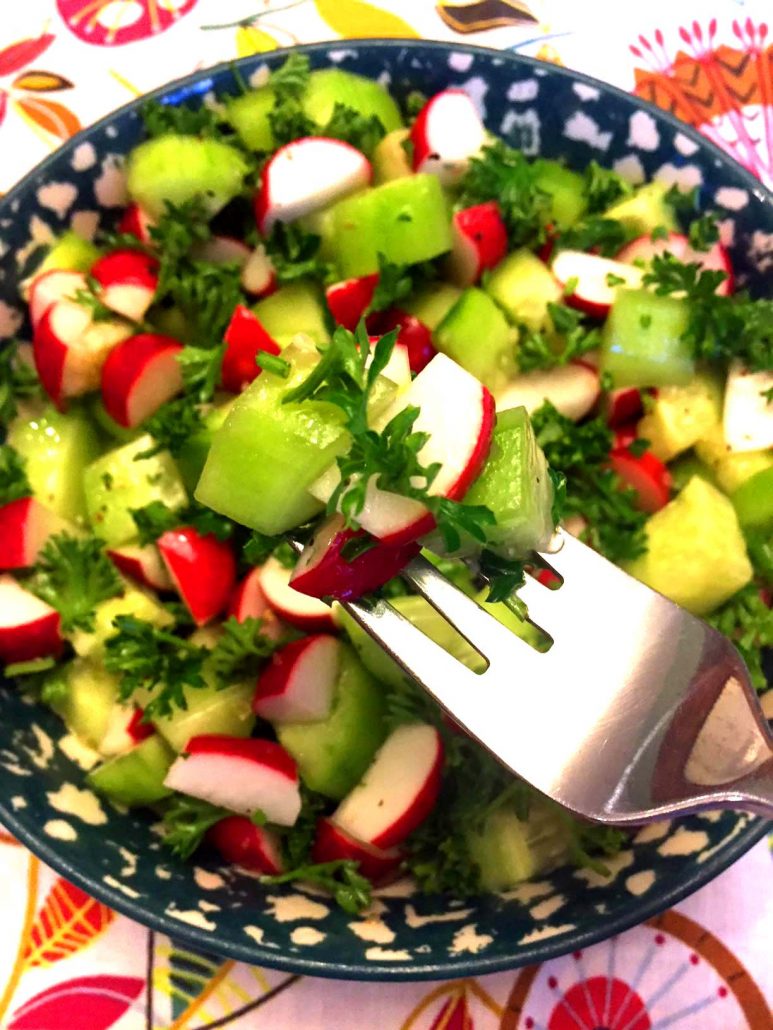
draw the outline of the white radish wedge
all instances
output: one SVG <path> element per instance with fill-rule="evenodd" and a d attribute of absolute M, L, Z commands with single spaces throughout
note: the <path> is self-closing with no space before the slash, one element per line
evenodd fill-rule
<path fill-rule="evenodd" d="M 117 345 L 108 356 L 102 369 L 101 384 L 103 404 L 107 412 L 119 425 L 129 428 L 137 427 L 183 389 L 182 369 L 177 359 L 184 347 L 180 342 L 170 337 L 152 333 L 144 333 L 133 336 Z"/>
<path fill-rule="evenodd" d="M 5 570 L 27 568 L 35 564 L 39 554 L 49 537 L 67 529 L 69 524 L 59 516 L 45 507 L 33 497 L 25 497 L 10 502 L 0 507 L 0 569 Z"/>
<path fill-rule="evenodd" d="M 188 741 L 184 753 L 171 765 L 164 782 L 167 787 L 241 814 L 248 815 L 260 810 L 269 822 L 290 827 L 297 819 L 301 806 L 297 768 L 294 760 L 278 743 L 263 739 L 247 739 L 218 735 L 196 736 Z"/>
<path fill-rule="evenodd" d="M 253 710 L 259 717 L 272 722 L 312 722 L 324 719 L 330 714 L 340 665 L 340 642 L 336 637 L 326 634 L 317 634 L 293 641 L 273 653 L 270 663 L 260 672 L 253 701 Z"/>
<path fill-rule="evenodd" d="M 374 884 L 382 883 L 396 872 L 403 858 L 403 853 L 399 848 L 382 849 L 374 847 L 356 839 L 339 827 L 329 818 L 323 817 L 318 820 L 311 856 L 313 862 L 318 863 L 344 860 L 357 861 L 358 871 Z"/>
<path fill-rule="evenodd" d="M 206 839 L 220 854 L 229 863 L 244 869 L 266 875 L 275 875 L 281 873 L 283 868 L 282 863 L 280 838 L 275 832 L 264 826 L 257 826 L 248 816 L 226 816 L 207 831 Z"/>
<path fill-rule="evenodd" d="M 202 534 L 192 527 L 186 526 L 164 532 L 158 539 L 156 545 L 178 593 L 198 626 L 203 626 L 224 611 L 232 594 L 236 578 L 236 562 L 231 544 L 227 541 L 221 541 L 213 534 Z"/>
<path fill-rule="evenodd" d="M 410 132 L 410 139 L 413 146 L 413 171 L 435 174 L 445 186 L 452 186 L 467 172 L 470 158 L 478 154 L 486 141 L 485 129 L 473 100 L 462 89 L 447 89 L 433 96 L 420 111 Z"/>
<path fill-rule="evenodd" d="M 264 167 L 254 202 L 256 220 L 260 233 L 267 235 L 277 221 L 289 222 L 326 206 L 349 193 L 368 185 L 372 177 L 372 168 L 366 157 L 358 150 L 343 141 L 322 137 L 306 137 L 287 144 L 278 150 Z"/>
<path fill-rule="evenodd" d="M 12 576 L 0 575 L 0 661 L 7 664 L 32 660 L 59 654 L 63 643 L 60 615 L 55 609 L 25 589 Z"/>
<path fill-rule="evenodd" d="M 286 622 L 300 629 L 310 632 L 334 631 L 335 624 L 331 607 L 314 596 L 309 596 L 296 590 L 290 585 L 292 570 L 285 568 L 275 557 L 270 557 L 261 568 L 260 583 L 266 599 L 274 612 Z"/>
<path fill-rule="evenodd" d="M 734 362 L 730 367 L 725 389 L 723 420 L 725 440 L 731 451 L 746 451 L 765 450 L 773 447 L 773 404 L 766 396 L 773 387 L 773 371 L 748 372 L 739 362 Z"/>
<path fill-rule="evenodd" d="M 452 218 L 452 250 L 447 263 L 448 278 L 459 287 L 467 287 L 477 282 L 484 271 L 493 267 L 501 261 L 507 253 L 508 245 L 507 232 L 497 201 L 490 201 L 455 212 Z"/>
<path fill-rule="evenodd" d="M 719 295 L 727 295 L 733 292 L 734 275 L 728 252 L 720 242 L 712 244 L 707 251 L 696 250 L 690 244 L 688 237 L 680 233 L 671 232 L 665 239 L 654 240 L 648 235 L 640 236 L 624 246 L 615 257 L 617 261 L 638 266 L 645 270 L 650 267 L 653 259 L 656 255 L 671 254 L 681 262 L 689 264 L 696 263 L 704 270 L 721 271 L 727 276 L 717 287 L 715 292 Z"/>
<path fill-rule="evenodd" d="M 224 335 L 225 349 L 221 369 L 221 385 L 230 392 L 239 393 L 262 372 L 256 361 L 257 354 L 261 351 L 271 354 L 280 354 L 280 348 L 253 312 L 245 305 L 237 304 Z"/>
<path fill-rule="evenodd" d="M 242 622 L 249 618 L 262 619 L 261 633 L 272 640 L 279 640 L 285 632 L 283 624 L 272 610 L 269 605 L 260 583 L 261 569 L 257 567 L 252 569 L 235 588 L 230 599 L 227 610 L 228 617 L 234 617 L 238 622 Z"/>
<path fill-rule="evenodd" d="M 367 844 L 381 848 L 388 848 L 400 843 L 425 820 L 434 806 L 440 788 L 444 746 L 436 727 L 419 723 L 400 726 L 392 732 L 380 749 L 360 782 L 343 800 L 331 817 L 334 824 L 351 836 Z"/>
<path fill-rule="evenodd" d="M 572 250 L 559 250 L 551 261 L 551 271 L 564 292 L 566 303 L 597 318 L 605 317 L 614 301 L 618 287 L 637 288 L 642 285 L 643 271 L 636 266 L 585 252 Z"/>
<path fill-rule="evenodd" d="M 218 264 L 234 264 L 243 269 L 250 257 L 252 252 L 249 246 L 235 237 L 226 235 L 214 235 L 209 239 L 194 246 L 192 253 L 196 259 Z"/>
<path fill-rule="evenodd" d="M 157 548 L 154 544 L 141 545 L 137 544 L 127 544 L 106 551 L 108 556 L 121 573 L 141 584 L 159 592 L 170 591 L 174 589 L 174 584 L 161 558 Z"/>
<path fill-rule="evenodd" d="M 260 243 L 249 255 L 241 270 L 240 282 L 244 290 L 248 293 L 255 296 L 267 296 L 276 290 L 278 284 L 274 267 L 264 245 Z"/>
<path fill-rule="evenodd" d="M 585 363 L 571 362 L 564 366 L 557 366 L 548 370 L 539 370 L 519 375 L 508 383 L 497 395 L 497 412 L 523 405 L 530 415 L 548 401 L 565 417 L 577 421 L 590 412 L 599 397 L 600 387 L 598 372 Z"/>
<path fill-rule="evenodd" d="M 88 309 L 79 303 L 63 298 L 51 305 L 42 317 L 34 332 L 33 349 L 36 369 L 42 385 L 55 404 L 61 407 L 67 398 L 79 396 L 99 388 L 103 364 L 112 349 L 132 334 L 132 326 L 120 320 L 94 321 Z"/>
<path fill-rule="evenodd" d="M 105 255 L 97 260 L 92 267 L 90 275 L 99 285 L 99 289 L 95 291 L 100 301 L 107 307 L 134 322 L 141 322 L 152 303 L 158 283 L 158 259 L 137 250 L 121 249 Z"/>
<path fill-rule="evenodd" d="M 333 284 L 326 289 L 325 294 L 327 305 L 336 323 L 342 325 L 349 330 L 353 331 L 370 306 L 379 280 L 379 273 L 345 280 Z"/>
<path fill-rule="evenodd" d="M 100 754 L 106 757 L 110 757 L 127 752 L 155 732 L 152 723 L 143 722 L 143 710 L 135 705 L 115 704 L 111 710 L 107 722 L 107 727 L 98 748 Z"/>
<path fill-rule="evenodd" d="M 87 279 L 84 273 L 56 269 L 41 273 L 32 280 L 29 292 L 29 307 L 30 321 L 34 331 L 48 309 L 58 300 L 75 297 L 78 290 L 87 289 Z"/>

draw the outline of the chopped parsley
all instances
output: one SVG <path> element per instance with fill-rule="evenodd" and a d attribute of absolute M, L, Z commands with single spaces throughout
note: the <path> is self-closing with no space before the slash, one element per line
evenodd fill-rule
<path fill-rule="evenodd" d="M 143 545 L 155 542 L 161 535 L 169 530 L 185 526 L 190 526 L 202 535 L 214 534 L 221 541 L 229 538 L 234 530 L 234 524 L 224 516 L 195 501 L 183 509 L 171 509 L 161 501 L 156 500 L 140 508 L 129 510 L 137 527 L 139 543 Z"/>
<path fill-rule="evenodd" d="M 62 629 L 66 632 L 77 630 L 93 632 L 95 609 L 100 603 L 122 593 L 122 582 L 114 566 L 102 549 L 104 543 L 95 537 L 74 537 L 64 532 L 50 537 L 40 554 L 29 584 L 31 590 L 60 613 Z"/>
<path fill-rule="evenodd" d="M 32 491 L 25 469 L 25 461 L 14 448 L 7 444 L 0 444 L 0 506 L 31 495 Z"/>
<path fill-rule="evenodd" d="M 98 281 L 89 275 L 86 279 L 86 286 L 78 289 L 70 299 L 88 310 L 93 322 L 98 322 L 110 321 L 118 318 L 116 312 L 103 303 L 99 297 L 101 287 Z"/>
<path fill-rule="evenodd" d="M 265 242 L 266 250 L 273 266 L 278 282 L 282 284 L 309 277 L 317 278 L 325 282 L 334 281 L 336 274 L 332 265 L 320 257 L 321 237 L 306 231 L 297 225 L 277 222 Z"/>
<path fill-rule="evenodd" d="M 581 313 L 565 305 L 548 302 L 547 310 L 554 332 L 534 330 L 521 325 L 519 340 L 516 350 L 516 358 L 519 371 L 524 372 L 540 369 L 547 369 L 567 363 L 598 347 L 600 343 L 600 329 L 595 326 L 588 326 L 584 317 Z"/>
<path fill-rule="evenodd" d="M 269 85 L 274 93 L 274 104 L 268 115 L 275 147 L 279 147 L 296 139 L 313 134 L 316 128 L 315 124 L 305 113 L 302 102 L 310 78 L 310 61 L 306 55 L 292 53 L 280 68 L 276 69 L 270 76 Z"/>
<path fill-rule="evenodd" d="M 8 426 L 17 414 L 19 400 L 41 396 L 42 392 L 40 382 L 34 369 L 20 358 L 18 341 L 9 341 L 0 348 L 0 426 Z"/>
<path fill-rule="evenodd" d="M 321 133 L 324 137 L 339 139 L 348 143 L 366 154 L 370 154 L 386 133 L 383 123 L 376 115 L 366 115 L 340 102 L 336 102 L 328 123 L 322 128 Z"/>
<path fill-rule="evenodd" d="M 195 108 L 186 104 L 169 104 L 156 101 L 149 101 L 144 104 L 141 110 L 141 115 L 146 135 L 150 138 L 172 134 L 194 136 L 220 139 L 227 131 L 227 126 L 217 111 L 203 104 Z"/>
<path fill-rule="evenodd" d="M 147 459 L 163 451 L 168 451 L 173 455 L 179 455 L 193 436 L 203 429 L 204 424 L 200 408 L 186 397 L 181 397 L 166 403 L 144 422 L 142 428 L 152 436 L 155 442 L 153 446 L 135 456 L 135 460 Z"/>
<path fill-rule="evenodd" d="M 357 914 L 370 904 L 372 895 L 372 886 L 369 880 L 358 871 L 358 862 L 351 860 L 341 859 L 323 863 L 301 865 L 277 875 L 260 877 L 261 883 L 271 885 L 300 882 L 306 882 L 329 892 L 341 909 L 350 914 Z"/>
<path fill-rule="evenodd" d="M 208 830 L 218 822 L 232 813 L 194 797 L 179 794 L 172 797 L 165 808 L 162 816 L 163 842 L 179 859 L 186 860 L 199 848 Z"/>
<path fill-rule="evenodd" d="M 588 213 L 592 215 L 604 211 L 623 198 L 632 194 L 633 188 L 631 184 L 618 173 L 611 169 L 603 167 L 591 159 L 585 170 L 584 191 L 588 201 Z"/>
<path fill-rule="evenodd" d="M 752 683 L 757 691 L 763 692 L 769 686 L 763 669 L 762 648 L 773 648 L 773 609 L 769 608 L 760 595 L 759 587 L 754 583 L 749 583 L 707 618 L 708 623 L 731 639 L 741 654 L 749 670 Z"/>
<path fill-rule="evenodd" d="M 586 251 L 594 250 L 603 256 L 615 256 L 629 237 L 622 223 L 614 219 L 593 216 L 589 216 L 573 226 L 563 231 L 560 236 L 560 244 L 562 248 Z"/>
<path fill-rule="evenodd" d="M 249 617 L 241 621 L 232 616 L 221 624 L 222 633 L 211 652 L 211 667 L 223 684 L 255 677 L 265 662 L 281 644 L 272 640 L 263 633 L 264 624 L 262 619 Z"/>

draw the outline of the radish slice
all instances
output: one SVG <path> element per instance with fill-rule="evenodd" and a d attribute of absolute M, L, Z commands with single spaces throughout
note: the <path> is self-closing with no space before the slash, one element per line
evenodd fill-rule
<path fill-rule="evenodd" d="M 637 493 L 637 508 L 648 513 L 653 513 L 664 507 L 670 501 L 671 478 L 667 468 L 655 455 L 648 451 L 636 456 L 626 449 L 615 449 L 610 456 L 610 465 L 621 480 Z"/>
<path fill-rule="evenodd" d="M 436 175 L 444 185 L 450 186 L 458 182 L 468 169 L 470 158 L 478 154 L 485 143 L 486 132 L 476 107 L 469 95 L 460 89 L 447 89 L 433 96 L 423 107 L 416 119 L 410 133 L 410 139 L 413 145 L 413 167 L 415 172 L 424 172 Z"/>
<path fill-rule="evenodd" d="M 328 287 L 325 294 L 328 307 L 335 321 L 351 331 L 355 329 L 359 321 L 365 314 L 372 301 L 379 278 L 379 273 L 344 280 Z"/>
<path fill-rule="evenodd" d="M 387 850 L 374 847 L 356 839 L 334 823 L 331 819 L 323 817 L 318 820 L 312 852 L 312 862 L 319 863 L 342 860 L 357 861 L 359 868 L 359 872 L 374 884 L 381 884 L 396 872 L 403 858 L 403 852 L 395 847 Z"/>
<path fill-rule="evenodd" d="M 281 873 L 283 868 L 282 864 L 280 838 L 275 832 L 263 826 L 257 826 L 248 817 L 233 815 L 220 820 L 207 832 L 206 839 L 228 863 L 248 870 L 266 875 L 275 875 Z"/>
<path fill-rule="evenodd" d="M 30 321 L 34 331 L 44 315 L 56 301 L 68 298 L 73 298 L 79 290 L 87 288 L 87 279 L 84 273 L 55 269 L 43 273 L 35 277 L 32 281 L 29 292 L 29 307 Z"/>
<path fill-rule="evenodd" d="M 260 583 L 267 601 L 275 613 L 286 622 L 308 632 L 334 631 L 335 627 L 332 610 L 327 604 L 315 597 L 308 596 L 289 586 L 292 570 L 286 568 L 275 558 L 271 556 L 261 568 Z"/>
<path fill-rule="evenodd" d="M 118 231 L 134 236 L 143 243 L 150 244 L 152 240 L 150 229 L 155 224 L 147 214 L 134 202 L 124 212 L 118 224 Z"/>
<path fill-rule="evenodd" d="M 174 589 L 174 585 L 165 565 L 162 561 L 157 548 L 154 544 L 142 545 L 122 545 L 122 546 L 107 550 L 107 555 L 115 565 L 123 574 L 145 586 L 157 591 L 170 591 Z"/>
<path fill-rule="evenodd" d="M 406 347 L 411 372 L 420 373 L 437 354 L 433 343 L 431 330 L 415 316 L 399 309 L 392 309 L 376 316 L 374 328 L 381 336 L 396 328 L 398 332 L 396 346 Z"/>
<path fill-rule="evenodd" d="M 0 507 L 0 569 L 6 570 L 27 568 L 35 564 L 41 551 L 49 537 L 68 528 L 68 523 L 53 512 L 43 506 L 33 496 L 12 501 Z"/>
<path fill-rule="evenodd" d="M 253 701 L 253 711 L 261 718 L 274 722 L 314 722 L 327 718 L 331 710 L 340 664 L 340 642 L 335 636 L 320 634 L 293 641 L 274 653 L 270 662 L 260 674 Z"/>
<path fill-rule="evenodd" d="M 643 414 L 643 403 L 641 391 L 635 387 L 623 387 L 609 391 L 605 398 L 606 416 L 608 425 L 612 428 L 617 428 L 638 420 Z"/>
<path fill-rule="evenodd" d="M 448 261 L 448 274 L 451 281 L 462 288 L 472 285 L 477 282 L 484 271 L 493 267 L 505 257 L 508 247 L 507 232 L 497 201 L 490 201 L 455 212 L 452 218 L 452 251 Z"/>
<path fill-rule="evenodd" d="M 198 259 L 216 264 L 236 264 L 242 270 L 250 258 L 252 252 L 246 244 L 235 237 L 223 235 L 216 235 L 198 244 L 193 249 L 193 256 Z"/>
<path fill-rule="evenodd" d="M 102 369 L 101 382 L 102 399 L 106 411 L 119 425 L 129 428 L 137 427 L 183 389 L 182 369 L 177 359 L 184 346 L 173 338 L 153 333 L 142 333 L 121 342 L 109 354 Z"/>
<path fill-rule="evenodd" d="M 614 301 L 618 287 L 637 288 L 642 285 L 643 271 L 637 267 L 596 255 L 574 250 L 560 250 L 550 263 L 553 274 L 564 292 L 571 290 L 565 297 L 566 303 L 597 318 L 605 317 Z"/>
<path fill-rule="evenodd" d="M 142 320 L 153 301 L 158 282 L 158 271 L 159 263 L 156 258 L 136 250 L 122 249 L 105 255 L 97 260 L 92 267 L 90 275 L 99 285 L 97 296 L 102 303 L 117 313 L 135 322 Z"/>
<path fill-rule="evenodd" d="M 211 621 L 224 610 L 232 593 L 236 578 L 236 563 L 232 547 L 228 541 L 222 541 L 212 534 L 203 535 L 190 526 L 166 531 L 158 538 L 156 545 L 177 590 L 197 625 L 202 626 Z"/>
<path fill-rule="evenodd" d="M 63 644 L 60 615 L 55 609 L 25 589 L 12 576 L 2 575 L 0 579 L 0 661 L 7 664 L 32 660 L 59 654 Z"/>
<path fill-rule="evenodd" d="M 274 267 L 263 244 L 259 244 L 250 254 L 242 268 L 240 280 L 243 288 L 246 292 L 256 296 L 266 296 L 274 292 L 277 288 L 277 279 Z"/>
<path fill-rule="evenodd" d="M 221 382 L 225 390 L 238 394 L 262 372 L 256 361 L 257 354 L 262 351 L 270 354 L 280 354 L 280 347 L 267 331 L 254 313 L 247 306 L 239 304 L 235 309 L 224 335 L 226 347 L 221 368 Z"/>
<path fill-rule="evenodd" d="M 143 710 L 135 705 L 116 704 L 111 711 L 108 719 L 107 728 L 98 748 L 101 755 L 109 757 L 124 753 L 130 750 L 143 740 L 153 735 L 155 731 L 152 724 L 143 722 Z"/>
<path fill-rule="evenodd" d="M 671 232 L 666 239 L 653 240 L 649 235 L 641 236 L 624 246 L 616 256 L 616 261 L 648 268 L 656 255 L 671 254 L 683 263 L 700 265 L 702 269 L 721 271 L 728 277 L 718 285 L 715 292 L 719 295 L 729 295 L 733 291 L 734 275 L 728 252 L 718 241 L 706 251 L 700 251 L 691 247 L 688 237 L 679 233 Z"/>
<path fill-rule="evenodd" d="M 591 411 L 600 394 L 599 376 L 597 371 L 585 363 L 571 362 L 567 365 L 545 370 L 539 370 L 517 376 L 497 395 L 497 412 L 524 405 L 530 415 L 549 400 L 562 415 L 576 422 Z"/>

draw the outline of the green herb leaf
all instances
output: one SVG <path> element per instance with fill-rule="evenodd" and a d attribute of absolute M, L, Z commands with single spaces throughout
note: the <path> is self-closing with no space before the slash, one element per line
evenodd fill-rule
<path fill-rule="evenodd" d="M 632 194 L 633 186 L 618 173 L 611 169 L 603 167 L 592 159 L 585 169 L 585 193 L 588 200 L 588 214 L 594 214 L 604 211 L 619 200 Z"/>
<path fill-rule="evenodd" d="M 287 379 L 291 368 L 290 363 L 286 360 L 277 355 L 264 351 L 259 351 L 256 356 L 256 362 L 260 368 L 283 379 Z"/>
<path fill-rule="evenodd" d="M 615 256 L 628 238 L 625 228 L 622 223 L 614 219 L 590 216 L 562 232 L 560 241 L 562 248 L 586 251 L 594 250 L 604 256 Z"/>
<path fill-rule="evenodd" d="M 18 410 L 17 401 L 42 396 L 42 388 L 34 368 L 19 359 L 19 341 L 9 341 L 0 348 L 0 426 L 8 426 L 16 415 Z"/>
<path fill-rule="evenodd" d="M 207 402 L 211 400 L 220 381 L 222 365 L 225 349 L 224 343 L 208 347 L 185 346 L 178 354 L 177 358 L 182 370 L 183 381 L 187 396 L 188 408 L 192 407 L 190 397 L 199 402 Z"/>
<path fill-rule="evenodd" d="M 162 816 L 163 842 L 179 859 L 186 860 L 200 847 L 207 831 L 218 822 L 232 813 L 194 797 L 179 794 L 172 797 L 167 804 Z"/>
<path fill-rule="evenodd" d="M 32 491 L 25 469 L 26 464 L 21 455 L 8 444 L 0 444 L 0 506 L 31 495 Z"/>
<path fill-rule="evenodd" d="M 95 608 L 101 602 L 116 596 L 122 592 L 122 582 L 114 566 L 102 549 L 102 542 L 95 537 L 73 537 L 65 532 L 50 537 L 41 552 L 29 585 L 31 590 L 60 613 L 62 629 L 66 632 L 78 629 L 88 632 L 93 631 Z"/>
<path fill-rule="evenodd" d="M 315 278 L 325 282 L 335 281 L 336 273 L 333 265 L 320 257 L 321 237 L 306 231 L 297 225 L 277 222 L 265 242 L 266 251 L 272 263 L 277 280 L 281 285 L 302 278 Z"/>
<path fill-rule="evenodd" d="M 276 148 L 296 139 L 314 134 L 316 124 L 305 114 L 301 102 L 308 86 L 310 74 L 310 61 L 306 55 L 292 53 L 281 67 L 272 72 L 269 84 L 275 95 L 274 105 L 268 116 Z"/>
<path fill-rule="evenodd" d="M 351 860 L 335 860 L 335 861 L 300 866 L 278 875 L 261 877 L 261 883 L 271 885 L 298 882 L 310 883 L 329 892 L 340 907 L 349 914 L 358 914 L 371 903 L 372 887 L 369 881 L 358 872 L 359 864 Z"/>
<path fill-rule="evenodd" d="M 263 633 L 264 623 L 263 619 L 250 617 L 240 621 L 231 616 L 221 626 L 222 633 L 212 650 L 210 662 L 212 668 L 224 685 L 241 680 L 255 677 L 268 658 L 280 647 L 284 641 L 275 642 Z"/>
<path fill-rule="evenodd" d="M 516 358 L 519 370 L 525 372 L 537 369 L 547 369 L 566 364 L 600 346 L 600 331 L 597 326 L 589 326 L 581 313 L 565 305 L 548 302 L 547 309 L 554 332 L 538 331 L 521 326 L 519 330 L 519 340 L 516 350 Z"/>
<path fill-rule="evenodd" d="M 221 541 L 229 538 L 234 530 L 234 525 L 229 519 L 194 501 L 185 508 L 173 510 L 160 501 L 154 501 L 138 509 L 130 509 L 130 513 L 137 527 L 140 544 L 154 543 L 164 532 L 183 526 L 190 526 L 202 535 L 214 534 Z"/>
<path fill-rule="evenodd" d="M 330 119 L 320 132 L 324 137 L 339 139 L 347 143 L 366 154 L 370 154 L 386 133 L 383 123 L 376 115 L 366 115 L 340 102 L 336 102 Z"/>
<path fill-rule="evenodd" d="M 773 647 L 773 609 L 769 609 L 760 596 L 759 588 L 755 583 L 750 583 L 727 601 L 717 610 L 708 617 L 706 621 L 731 639 L 741 654 L 749 670 L 753 685 L 759 691 L 764 691 L 768 686 L 762 663 L 762 649 Z"/>
<path fill-rule="evenodd" d="M 518 588 L 525 583 L 524 562 L 513 559 L 509 559 L 485 549 L 480 556 L 479 565 L 481 575 L 486 581 L 490 590 L 486 600 L 491 603 L 508 600 Z"/>
<path fill-rule="evenodd" d="M 151 138 L 172 134 L 196 136 L 206 138 L 220 138 L 227 132 L 227 128 L 218 112 L 205 105 L 195 108 L 187 104 L 173 104 L 148 101 L 142 106 L 141 115 L 146 135 Z"/>
<path fill-rule="evenodd" d="M 135 460 L 147 459 L 163 451 L 168 451 L 175 456 L 180 454 L 192 437 L 205 427 L 200 409 L 191 397 L 180 397 L 163 405 L 143 423 L 142 428 L 154 438 L 154 446 L 136 455 Z"/>

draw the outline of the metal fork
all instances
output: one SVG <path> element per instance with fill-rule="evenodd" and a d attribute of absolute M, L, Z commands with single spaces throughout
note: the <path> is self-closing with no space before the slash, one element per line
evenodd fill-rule
<path fill-rule="evenodd" d="M 600 823 L 638 823 L 706 808 L 735 807 L 773 816 L 773 741 L 740 654 L 722 633 L 632 578 L 563 530 L 558 530 L 549 553 L 534 555 L 535 566 L 552 570 L 563 583 L 551 590 L 530 574 L 516 595 L 528 605 L 528 619 L 553 639 L 549 650 L 541 653 L 516 636 L 419 556 L 400 573 L 488 662 L 485 672 L 473 672 L 428 638 L 384 600 L 367 596 L 342 607 L 467 731 L 511 771 L 575 813 Z"/>

